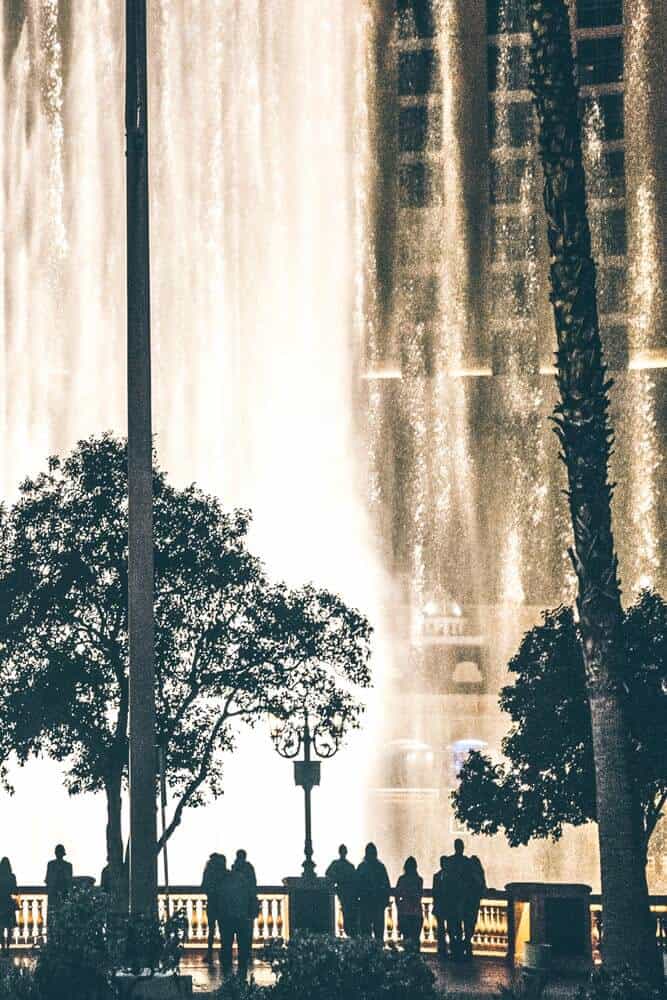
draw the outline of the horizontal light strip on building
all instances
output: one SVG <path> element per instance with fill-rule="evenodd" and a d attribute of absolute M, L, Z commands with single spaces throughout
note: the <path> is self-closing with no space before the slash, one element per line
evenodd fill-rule
<path fill-rule="evenodd" d="M 630 360 L 627 368 L 634 371 L 657 369 L 663 369 L 667 368 L 667 354 L 663 351 L 646 351 L 635 354 Z"/>

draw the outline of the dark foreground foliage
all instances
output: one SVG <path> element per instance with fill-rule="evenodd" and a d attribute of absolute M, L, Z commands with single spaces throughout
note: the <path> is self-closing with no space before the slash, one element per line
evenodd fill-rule
<path fill-rule="evenodd" d="M 586 985 L 578 987 L 575 1000 L 667 1000 L 667 987 L 657 988 L 645 982 L 632 970 L 628 968 L 609 970 L 603 967 L 594 971 Z M 531 981 L 518 978 L 510 988 L 504 987 L 497 996 L 497 1000 L 532 1000 L 536 996 L 534 985 Z"/>
<path fill-rule="evenodd" d="M 172 971 L 178 968 L 185 932 L 185 920 L 177 915 L 164 924 L 145 918 L 129 918 L 108 912 L 108 896 L 96 889 L 74 888 L 64 901 L 59 911 L 50 917 L 48 942 L 39 950 L 34 969 L 0 969 L 0 1000 L 116 1000 L 114 973 L 120 969 L 136 973 L 141 968 L 148 968 L 152 973 Z"/>
<path fill-rule="evenodd" d="M 372 940 L 361 938 L 340 941 L 326 935 L 297 934 L 285 947 L 275 947 L 267 951 L 277 981 L 269 991 L 271 1000 L 380 1000 L 436 1000 L 433 974 L 418 955 L 385 950 Z"/>
<path fill-rule="evenodd" d="M 610 970 L 602 968 L 593 973 L 588 983 L 580 989 L 577 995 L 577 1000 L 667 1000 L 667 988 L 653 986 L 644 981 L 633 970 L 625 968 Z"/>

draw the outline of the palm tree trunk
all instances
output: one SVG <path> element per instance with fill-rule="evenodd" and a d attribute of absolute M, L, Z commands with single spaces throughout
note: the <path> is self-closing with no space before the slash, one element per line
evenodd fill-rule
<path fill-rule="evenodd" d="M 564 0 L 528 0 L 531 37 L 532 86 L 539 122 L 539 138 L 551 260 L 551 294 L 558 342 L 557 375 L 560 397 L 554 417 L 568 476 L 570 509 L 574 538 L 572 556 L 578 579 L 578 606 L 592 722 L 604 919 L 604 961 L 611 965 L 631 964 L 644 978 L 657 979 L 659 968 L 655 937 L 651 922 L 642 846 L 641 812 L 634 777 L 628 737 L 621 595 L 612 531 L 611 502 L 613 487 L 607 476 L 613 437 L 608 415 L 610 385 L 603 360 L 598 321 L 595 272 L 587 214 L 579 116 L 568 12 Z"/>

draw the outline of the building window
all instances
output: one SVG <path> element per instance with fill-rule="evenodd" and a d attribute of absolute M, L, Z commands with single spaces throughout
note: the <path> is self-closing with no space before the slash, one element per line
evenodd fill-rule
<path fill-rule="evenodd" d="M 532 103 L 522 101 L 497 104 L 489 101 L 489 133 L 491 146 L 497 147 L 507 145 L 514 148 L 521 148 L 532 144 L 534 137 L 534 121 Z"/>
<path fill-rule="evenodd" d="M 603 326 L 600 330 L 605 364 L 612 370 L 627 370 L 629 358 L 629 341 L 627 328 L 621 324 L 607 327 Z"/>
<path fill-rule="evenodd" d="M 414 52 L 400 52 L 399 57 L 399 65 L 398 69 L 399 81 L 399 95 L 404 96 L 421 96 L 440 89 L 440 80 L 436 53 L 431 48 Z"/>
<path fill-rule="evenodd" d="M 439 146 L 441 134 L 441 118 L 440 109 L 435 107 L 428 108 L 422 105 L 400 109 L 399 114 L 399 148 L 401 152 L 423 152 L 428 145 Z"/>
<path fill-rule="evenodd" d="M 400 199 L 401 206 L 407 208 L 422 208 L 431 204 L 433 200 L 433 188 L 432 171 L 425 163 L 415 163 L 402 166 L 399 175 Z"/>
<path fill-rule="evenodd" d="M 598 270 L 597 286 L 598 290 L 598 307 L 600 314 L 617 313 L 624 313 L 627 309 L 627 293 L 626 272 L 624 268 L 607 268 Z"/>
<path fill-rule="evenodd" d="M 506 91 L 527 90 L 529 86 L 529 73 L 528 50 L 525 46 L 488 46 L 488 78 L 490 91 Z"/>
<path fill-rule="evenodd" d="M 515 204 L 520 202 L 525 182 L 529 180 L 532 173 L 532 166 L 530 162 L 524 159 L 517 159 L 501 162 L 495 161 L 491 162 L 490 179 L 490 187 L 491 203 L 496 204 Z"/>
<path fill-rule="evenodd" d="M 623 151 L 615 151 L 603 155 L 600 162 L 586 178 L 587 192 L 591 198 L 597 199 L 602 198 L 619 198 L 625 195 L 625 159 Z"/>
<path fill-rule="evenodd" d="M 600 233 L 600 251 L 602 256 L 624 256 L 627 251 L 626 222 L 625 210 L 623 208 L 604 211 L 597 211 L 594 204 L 591 214 L 592 230 Z"/>
<path fill-rule="evenodd" d="M 436 33 L 436 24 L 432 0 L 397 0 L 397 6 L 399 33 L 402 38 L 427 37 L 433 37 Z"/>
<path fill-rule="evenodd" d="M 577 57 L 579 72 L 579 84 L 584 85 L 593 85 L 617 82 L 623 80 L 623 42 L 620 36 L 580 40 L 577 49 Z"/>
<path fill-rule="evenodd" d="M 528 258 L 529 248 L 536 237 L 536 224 L 535 217 L 531 216 L 527 219 L 515 216 L 497 216 L 492 220 L 491 231 L 491 255 L 497 261 L 507 260 L 512 261 L 520 261 Z"/>
<path fill-rule="evenodd" d="M 582 113 L 582 120 L 584 120 L 590 106 L 594 102 L 598 105 L 603 125 L 603 133 L 601 137 L 603 141 L 618 141 L 624 137 L 624 101 L 623 94 L 609 94 L 607 95 L 597 95 L 593 98 L 584 99 L 581 103 Z"/>
<path fill-rule="evenodd" d="M 527 6 L 526 0 L 487 0 L 487 33 L 494 35 L 509 33 L 523 33 L 528 31 Z"/>
<path fill-rule="evenodd" d="M 581 28 L 590 28 L 617 25 L 623 24 L 623 0 L 577 0 L 577 25 Z"/>

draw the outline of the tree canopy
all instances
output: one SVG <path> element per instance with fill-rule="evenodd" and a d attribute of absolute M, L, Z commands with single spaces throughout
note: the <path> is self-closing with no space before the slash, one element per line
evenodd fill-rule
<path fill-rule="evenodd" d="M 511 728 L 501 743 L 505 761 L 494 761 L 487 755 L 473 750 L 465 760 L 453 798 L 457 818 L 475 832 L 490 835 L 502 830 L 511 846 L 526 844 L 531 838 L 559 839 L 566 824 L 578 825 L 597 820 L 590 709 L 587 696 L 580 638 L 572 609 L 563 606 L 543 613 L 543 621 L 524 636 L 519 649 L 509 664 L 509 671 L 516 675 L 514 683 L 502 688 L 498 704 L 511 717 Z M 624 632 L 634 770 L 642 807 L 645 851 L 667 799 L 667 756 L 664 749 L 667 730 L 667 603 L 657 594 L 646 590 L 624 614 Z"/>
<path fill-rule="evenodd" d="M 225 511 L 220 502 L 194 486 L 176 490 L 156 464 L 153 477 L 154 510 L 157 726 L 159 744 L 164 748 L 167 778 L 176 805 L 165 835 L 173 833 L 185 808 L 199 806 L 222 791 L 224 753 L 233 747 L 239 721 L 251 724 L 269 716 L 288 720 L 307 709 L 314 726 L 340 737 L 348 727 L 357 725 L 361 709 L 356 689 L 369 686 L 370 627 L 365 617 L 334 594 L 310 584 L 294 590 L 268 579 L 260 560 L 246 549 L 250 512 L 243 510 Z M 13 755 L 23 765 L 31 756 L 46 755 L 64 763 L 69 792 L 106 791 L 109 811 L 108 854 L 120 862 L 120 791 L 127 779 L 128 744 L 127 521 L 127 459 L 125 442 L 107 434 L 81 442 L 66 459 L 50 458 L 46 472 L 21 483 L 19 500 L 3 514 L 0 566 L 0 758 L 4 785 L 9 788 L 7 764 Z"/>

